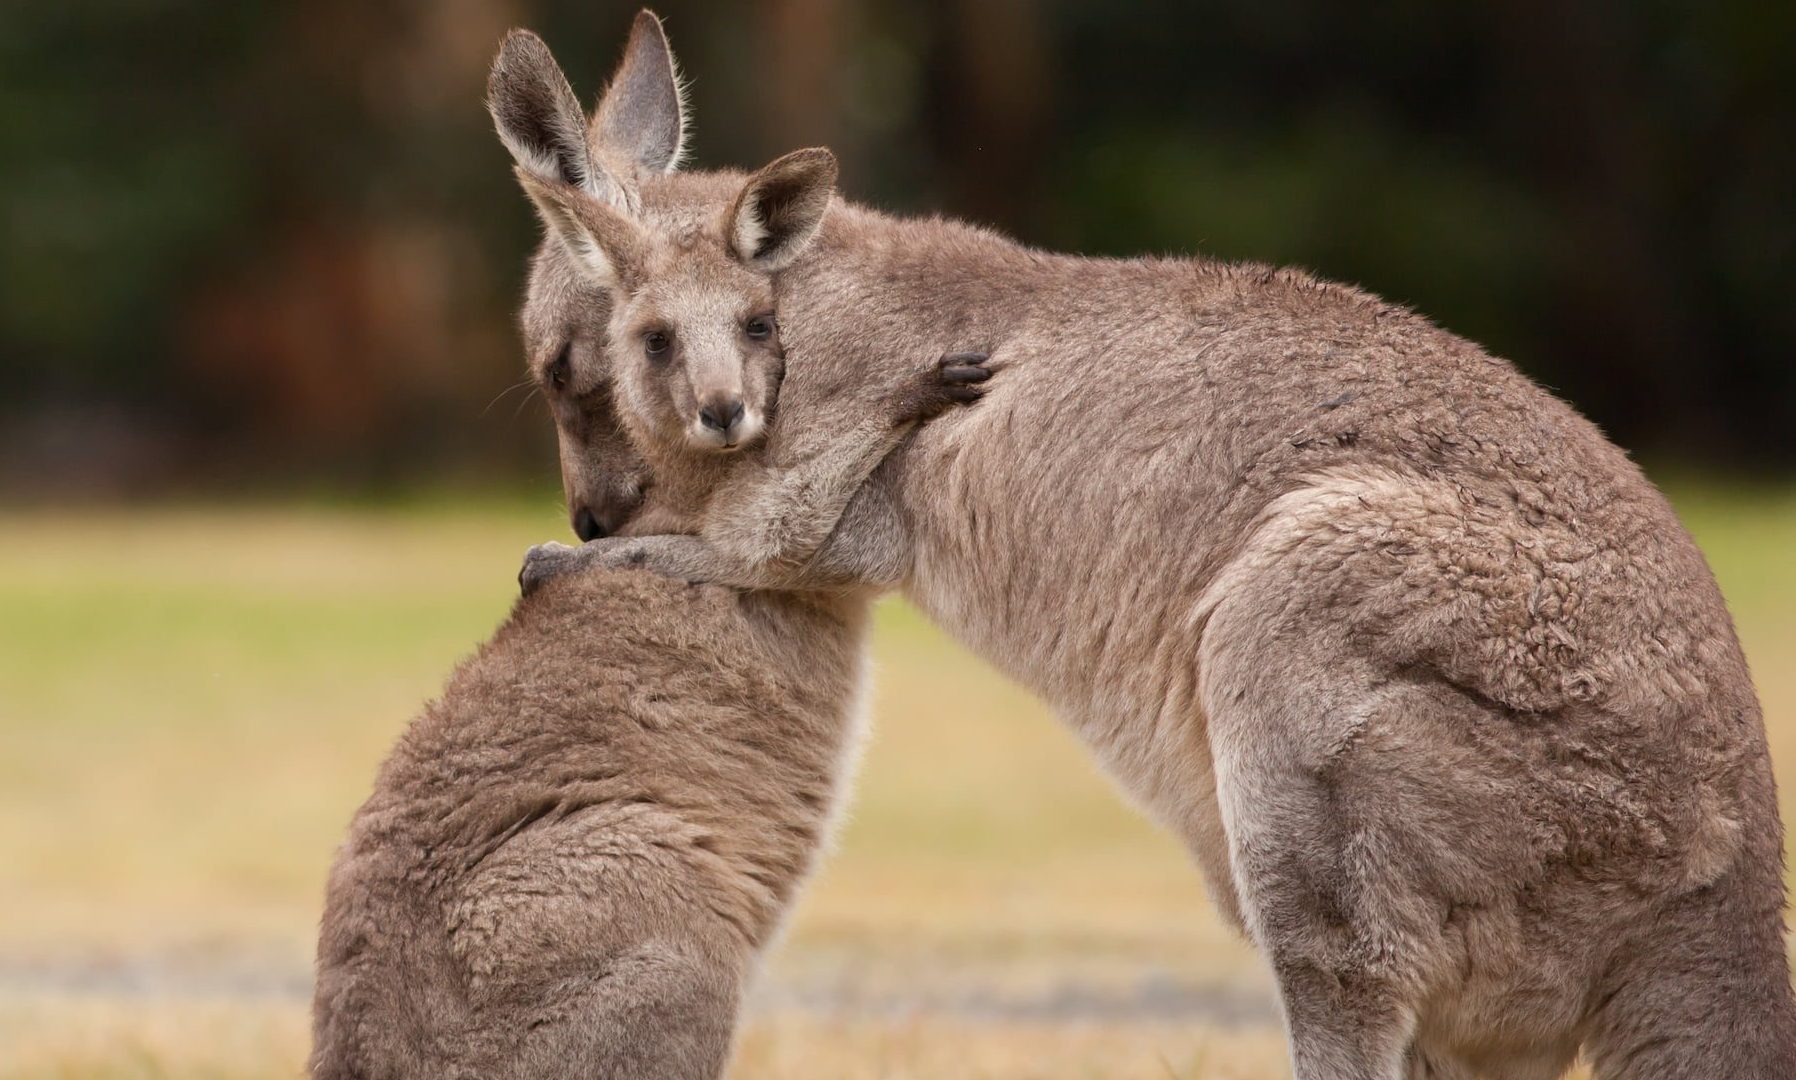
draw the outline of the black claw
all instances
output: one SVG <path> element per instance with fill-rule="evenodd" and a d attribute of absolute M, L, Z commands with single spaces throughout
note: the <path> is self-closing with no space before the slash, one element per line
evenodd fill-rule
<path fill-rule="evenodd" d="M 968 367 L 984 365 L 989 359 L 989 354 L 981 352 L 958 352 L 944 355 L 939 362 L 940 367 Z"/>
<path fill-rule="evenodd" d="M 940 374 L 943 381 L 949 383 L 975 383 L 987 381 L 993 374 L 989 368 L 979 367 L 953 366 L 942 368 Z"/>

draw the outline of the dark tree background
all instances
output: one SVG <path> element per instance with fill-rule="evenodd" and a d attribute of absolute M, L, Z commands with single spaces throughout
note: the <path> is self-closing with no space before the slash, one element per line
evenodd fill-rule
<path fill-rule="evenodd" d="M 1186 252 L 1300 264 L 1410 304 L 1521 363 L 1639 452 L 1707 464 L 1788 468 L 1796 456 L 1796 6 L 1782 0 L 1332 4 L 1321 0 L 765 0 L 706 3 L 666 0 L 659 6 L 694 88 L 696 164 L 754 164 L 798 145 L 829 144 L 841 154 L 850 195 L 895 209 L 944 211 L 994 223 L 1035 244 L 1094 253 Z M 361 485 L 542 467 L 547 425 L 520 391 L 488 406 L 520 371 L 511 318 L 534 226 L 480 106 L 487 60 L 509 24 L 542 31 L 589 102 L 615 58 L 634 5 L 556 0 L 311 0 L 247 5 L 171 0 L 13 0 L 0 7 L 0 475 L 8 490 L 62 495 L 276 482 Z"/>

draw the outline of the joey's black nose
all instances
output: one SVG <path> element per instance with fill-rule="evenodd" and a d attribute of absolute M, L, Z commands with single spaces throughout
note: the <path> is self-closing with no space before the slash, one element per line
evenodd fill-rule
<path fill-rule="evenodd" d="M 700 420 L 705 427 L 727 433 L 741 420 L 745 411 L 744 405 L 739 399 L 721 403 L 708 404 L 700 408 Z"/>
<path fill-rule="evenodd" d="M 595 515 L 587 508 L 583 506 L 576 510 L 573 519 L 573 529 L 581 541 L 586 542 L 602 538 L 606 535 L 606 531 Z"/>

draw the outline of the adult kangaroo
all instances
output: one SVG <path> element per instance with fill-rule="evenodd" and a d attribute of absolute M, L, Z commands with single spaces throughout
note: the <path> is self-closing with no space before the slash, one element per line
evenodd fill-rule
<path fill-rule="evenodd" d="M 958 221 L 899 219 L 836 200 L 809 250 L 773 278 L 788 361 L 781 406 L 842 392 L 893 359 L 980 347 L 1003 373 L 981 407 L 953 426 L 922 429 L 884 462 L 820 552 L 796 565 L 765 537 L 627 536 L 538 553 L 554 567 L 641 562 L 669 574 L 745 586 L 821 586 L 876 565 L 939 625 L 1051 703 L 1135 798 L 1190 845 L 1219 904 L 1266 953 L 1278 980 L 1298 1080 L 1560 1076 L 1583 1047 L 1602 1080 L 1796 1077 L 1796 1021 L 1783 938 L 1782 836 L 1759 706 L 1724 603 L 1702 556 L 1661 495 L 1594 426 L 1501 360 L 1401 307 L 1299 271 L 1189 258 L 1093 259 L 1046 253 Z M 696 221 L 730 221 L 739 251 L 756 252 L 762 233 L 730 203 L 739 175 L 671 172 L 686 122 L 661 27 L 646 11 L 591 125 L 538 94 L 497 113 L 502 136 L 538 186 L 550 232 L 534 261 L 524 329 L 533 356 L 603 339 L 609 310 L 591 269 L 606 262 L 612 216 L 670 235 Z M 626 440 L 613 439 L 611 464 L 573 498 L 587 539 L 629 524 L 645 468 Z"/>

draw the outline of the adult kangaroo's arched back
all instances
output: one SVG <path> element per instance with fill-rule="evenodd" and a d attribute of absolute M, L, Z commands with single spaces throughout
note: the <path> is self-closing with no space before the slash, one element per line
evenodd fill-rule
<path fill-rule="evenodd" d="M 1297 271 L 1187 259 L 1088 259 L 1044 253 L 955 221 L 899 219 L 835 202 L 810 250 L 774 278 L 787 362 L 781 408 L 834 396 L 898 359 L 979 346 L 1003 372 L 983 407 L 954 426 L 922 430 L 877 472 L 801 579 L 819 584 L 878 550 L 909 595 L 938 623 L 1055 705 L 1129 791 L 1192 847 L 1217 897 L 1267 954 L 1280 982 L 1297 1078 L 1557 1077 L 1584 1046 L 1603 1080 L 1796 1077 L 1796 1022 L 1783 943 L 1782 842 L 1760 712 L 1724 603 L 1702 557 L 1658 491 L 1589 423 L 1501 360 L 1396 305 Z M 698 545 L 604 540 L 583 550 L 605 560 L 629 544 L 655 568 L 748 586 L 794 583 L 781 552 L 695 554 Z M 578 320 L 578 230 L 539 250 L 530 301 L 533 317 Z M 645 177 L 639 199 L 658 215 L 726 215 L 714 174 Z"/>

